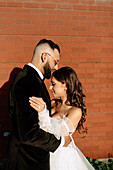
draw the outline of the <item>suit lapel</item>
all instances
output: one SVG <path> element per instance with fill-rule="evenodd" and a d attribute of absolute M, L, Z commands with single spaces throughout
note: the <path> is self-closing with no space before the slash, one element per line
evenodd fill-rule
<path fill-rule="evenodd" d="M 45 83 L 44 82 L 40 77 L 36 70 L 30 66 L 26 65 L 25 64 L 24 69 L 28 69 L 26 70 L 30 72 L 30 74 L 31 74 L 36 77 L 36 78 L 39 84 L 40 82 L 41 86 L 42 90 L 41 88 L 43 96 L 42 97 L 47 106 L 47 107 L 51 114 L 51 105 L 50 96 L 46 87 Z"/>
<path fill-rule="evenodd" d="M 51 105 L 50 96 L 47 89 L 45 84 L 43 80 L 39 79 L 41 80 L 42 87 L 43 99 L 46 104 L 49 111 L 51 112 Z M 38 78 L 39 78 L 39 77 L 38 76 Z"/>

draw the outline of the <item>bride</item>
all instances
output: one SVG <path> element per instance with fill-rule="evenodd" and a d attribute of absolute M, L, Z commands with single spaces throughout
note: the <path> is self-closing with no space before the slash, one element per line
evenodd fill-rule
<path fill-rule="evenodd" d="M 75 130 L 79 132 L 79 133 L 84 132 L 82 133 L 87 132 L 87 128 L 84 128 L 83 124 L 85 121 L 86 111 L 86 107 L 84 101 L 85 96 L 83 93 L 82 86 L 77 76 L 77 75 L 73 69 L 69 67 L 63 67 L 53 72 L 51 80 L 51 84 L 50 89 L 52 90 L 54 98 L 51 102 L 51 111 L 52 117 L 49 116 L 49 112 L 46 107 L 45 103 L 41 98 L 33 97 L 35 96 L 31 97 L 29 101 L 31 106 L 39 113 L 39 124 L 42 129 L 49 132 L 54 134 L 57 138 L 58 139 L 62 136 L 70 136 L 71 140 L 70 144 L 66 147 L 60 147 L 53 153 L 50 152 L 50 170 L 95 170 L 75 144 L 72 135 L 75 131 Z"/>

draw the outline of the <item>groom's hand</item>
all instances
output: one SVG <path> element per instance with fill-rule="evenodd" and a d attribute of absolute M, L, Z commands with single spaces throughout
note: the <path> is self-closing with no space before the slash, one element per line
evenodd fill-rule
<path fill-rule="evenodd" d="M 71 141 L 71 137 L 69 136 L 64 136 L 65 142 L 64 147 L 67 147 Z"/>

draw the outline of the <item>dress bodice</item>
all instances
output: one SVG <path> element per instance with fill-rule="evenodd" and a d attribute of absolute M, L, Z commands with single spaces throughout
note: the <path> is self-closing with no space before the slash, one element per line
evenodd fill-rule
<path fill-rule="evenodd" d="M 72 135 L 75 131 L 75 129 L 71 121 L 65 116 L 64 116 L 61 118 L 50 117 L 49 114 L 49 112 L 45 106 L 45 109 L 39 113 L 39 124 L 42 129 L 49 132 L 50 133 L 54 134 L 57 138 L 58 140 L 60 137 L 61 136 L 65 136 Z"/>

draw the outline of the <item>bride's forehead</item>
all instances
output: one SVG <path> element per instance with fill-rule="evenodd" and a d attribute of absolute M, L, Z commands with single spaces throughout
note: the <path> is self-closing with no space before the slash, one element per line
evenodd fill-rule
<path fill-rule="evenodd" d="M 52 77 L 51 80 L 51 82 L 60 83 L 62 82 L 58 81 L 55 77 Z"/>

